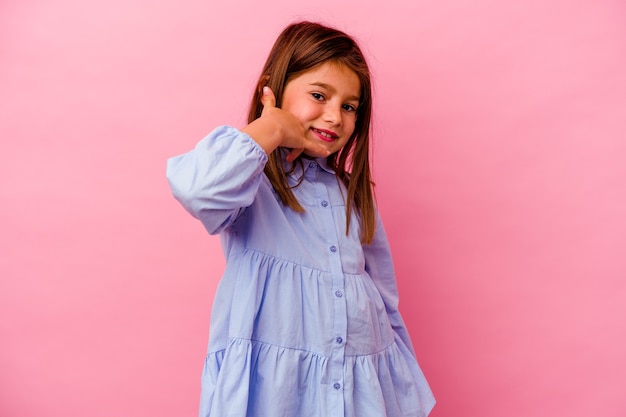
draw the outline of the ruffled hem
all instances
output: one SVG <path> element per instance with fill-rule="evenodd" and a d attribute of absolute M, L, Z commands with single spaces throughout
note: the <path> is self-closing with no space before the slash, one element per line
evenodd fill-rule
<path fill-rule="evenodd" d="M 369 355 L 344 357 L 343 381 L 331 380 L 329 373 L 329 358 L 307 351 L 281 347 L 261 342 L 242 339 L 231 339 L 227 348 L 207 355 L 203 372 L 200 417 L 258 417 L 262 416 L 283 417 L 329 417 L 333 416 L 358 417 L 426 417 L 433 407 L 434 400 L 420 370 L 416 376 L 417 364 L 412 356 L 406 357 L 408 351 L 399 344 L 394 343 L 382 351 Z"/>

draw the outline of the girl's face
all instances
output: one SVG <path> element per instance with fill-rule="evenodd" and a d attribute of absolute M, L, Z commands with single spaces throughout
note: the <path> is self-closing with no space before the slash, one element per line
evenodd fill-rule
<path fill-rule="evenodd" d="M 331 154 L 340 150 L 347 142 L 354 131 L 356 120 L 356 111 L 359 104 L 361 85 L 356 73 L 344 65 L 331 62 L 327 62 L 321 65 L 303 73 L 287 83 L 284 89 L 281 108 L 292 114 L 301 122 L 304 127 L 308 138 L 322 144 Z"/>

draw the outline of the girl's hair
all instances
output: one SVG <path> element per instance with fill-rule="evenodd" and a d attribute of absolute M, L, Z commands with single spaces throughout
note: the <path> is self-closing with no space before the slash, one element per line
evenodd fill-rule
<path fill-rule="evenodd" d="M 369 149 L 372 100 L 370 72 L 364 56 L 355 40 L 343 32 L 317 23 L 307 22 L 299 22 L 287 26 L 277 39 L 266 61 L 250 106 L 248 121 L 250 123 L 261 116 L 263 106 L 261 102 L 262 87 L 268 85 L 275 94 L 277 104 L 280 108 L 285 84 L 303 73 L 327 62 L 341 64 L 354 71 L 359 78 L 361 89 L 354 132 L 341 150 L 328 157 L 328 163 L 335 171 L 337 176 L 347 188 L 346 211 L 347 217 L 346 234 L 349 230 L 352 210 L 358 214 L 361 228 L 361 242 L 372 243 L 376 224 L 374 208 L 374 198 L 369 159 Z M 293 194 L 291 187 L 288 183 L 279 147 L 269 157 L 265 169 L 265 173 L 283 203 L 300 213 L 304 210 Z"/>

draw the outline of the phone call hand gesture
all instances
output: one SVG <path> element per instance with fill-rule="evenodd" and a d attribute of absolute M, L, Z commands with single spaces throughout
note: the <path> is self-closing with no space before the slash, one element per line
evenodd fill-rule
<path fill-rule="evenodd" d="M 252 137 L 264 150 L 268 154 L 278 147 L 283 147 L 291 149 L 286 158 L 289 162 L 293 161 L 304 151 L 311 156 L 322 157 L 328 156 L 329 152 L 321 145 L 309 139 L 305 135 L 305 129 L 297 118 L 290 113 L 286 111 L 276 107 L 276 100 L 274 95 L 270 88 L 266 86 L 263 90 L 261 101 L 264 107 L 261 116 L 245 127 L 242 131 Z"/>

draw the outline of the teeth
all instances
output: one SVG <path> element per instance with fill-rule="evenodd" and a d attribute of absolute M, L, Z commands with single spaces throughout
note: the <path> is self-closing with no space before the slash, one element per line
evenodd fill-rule
<path fill-rule="evenodd" d="M 320 133 L 322 136 L 333 139 L 333 136 L 325 132 L 318 130 L 317 129 L 318 133 Z"/>

